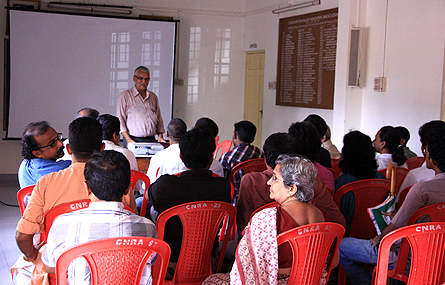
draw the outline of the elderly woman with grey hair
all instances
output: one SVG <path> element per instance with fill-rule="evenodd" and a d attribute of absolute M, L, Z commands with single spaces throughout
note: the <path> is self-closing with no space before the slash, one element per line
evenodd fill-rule
<path fill-rule="evenodd" d="M 278 247 L 276 236 L 281 233 L 299 226 L 315 223 L 324 222 L 324 218 L 322 212 L 310 203 L 314 195 L 314 188 L 316 184 L 317 170 L 309 159 L 300 155 L 280 155 L 276 161 L 276 166 L 273 171 L 273 175 L 267 183 L 270 187 L 270 198 L 278 202 L 279 206 L 272 206 L 262 210 L 253 215 L 249 223 L 244 230 L 244 235 L 237 248 L 236 259 L 230 274 L 216 274 L 209 277 L 203 284 L 287 284 L 292 264 L 292 251 L 289 244 L 285 243 Z"/>

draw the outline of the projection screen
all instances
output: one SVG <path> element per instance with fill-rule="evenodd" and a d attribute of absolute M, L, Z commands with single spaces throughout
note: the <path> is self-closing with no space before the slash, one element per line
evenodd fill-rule
<path fill-rule="evenodd" d="M 142 65 L 147 66 L 151 72 L 151 80 L 148 88 L 159 96 L 162 116 L 166 125 L 172 117 L 173 87 L 176 29 L 177 21 L 163 21 L 127 18 L 116 18 L 17 10 L 10 9 L 10 69 L 9 110 L 7 138 L 19 138 L 26 125 L 31 122 L 45 120 L 49 122 L 58 132 L 62 132 L 64 137 L 68 137 L 68 126 L 79 109 L 86 107 L 96 108 L 101 114 L 116 114 L 116 105 L 118 96 L 121 92 L 134 86 L 133 72 L 136 67 Z"/>

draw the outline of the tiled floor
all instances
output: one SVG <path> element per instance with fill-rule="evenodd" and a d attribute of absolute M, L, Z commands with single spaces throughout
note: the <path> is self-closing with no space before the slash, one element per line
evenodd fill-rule
<path fill-rule="evenodd" d="M 20 252 L 15 241 L 15 228 L 21 216 L 19 208 L 7 206 L 0 202 L 0 247 L 1 251 L 0 266 L 0 284 L 10 284 L 10 268 L 16 261 L 20 255 Z M 0 201 L 9 204 L 18 205 L 17 202 L 16 194 L 19 188 L 17 181 L 0 181 Z"/>

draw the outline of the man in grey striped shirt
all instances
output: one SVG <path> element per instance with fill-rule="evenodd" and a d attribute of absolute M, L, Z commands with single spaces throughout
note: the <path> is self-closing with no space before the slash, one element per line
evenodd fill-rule
<path fill-rule="evenodd" d="M 42 260 L 45 265 L 45 270 L 50 273 L 54 272 L 57 259 L 65 249 L 83 243 L 94 240 L 112 237 L 136 236 L 157 237 L 155 225 L 149 220 L 139 216 L 125 209 L 122 200 L 122 196 L 131 190 L 130 177 L 130 165 L 124 154 L 111 150 L 95 153 L 86 164 L 84 173 L 86 182 L 88 186 L 88 192 L 91 202 L 88 208 L 61 215 L 54 222 L 49 233 L 45 250 L 42 256 Z M 70 265 L 68 272 L 70 284 L 90 284 L 89 270 L 84 259 L 78 259 Z M 144 271 L 140 284 L 152 284 L 150 261 Z"/>

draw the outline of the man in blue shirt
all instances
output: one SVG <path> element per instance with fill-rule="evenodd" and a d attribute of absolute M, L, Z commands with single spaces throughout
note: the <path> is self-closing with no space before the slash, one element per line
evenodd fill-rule
<path fill-rule="evenodd" d="M 55 161 L 63 156 L 63 151 L 64 147 L 61 138 L 61 134 L 59 134 L 45 121 L 31 123 L 27 126 L 22 134 L 21 141 L 21 153 L 24 158 L 19 168 L 18 175 L 19 183 L 21 188 L 35 184 L 39 178 L 49 173 L 55 172 L 66 168 L 71 164 L 71 160 L 63 161 Z"/>

